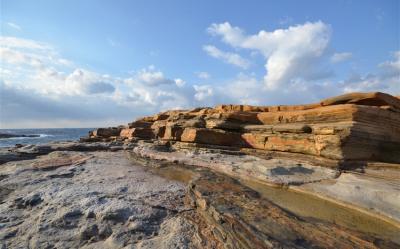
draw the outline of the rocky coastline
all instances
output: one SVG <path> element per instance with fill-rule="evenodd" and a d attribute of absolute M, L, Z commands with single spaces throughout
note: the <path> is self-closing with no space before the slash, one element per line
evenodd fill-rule
<path fill-rule="evenodd" d="M 26 145 L 0 149 L 0 248 L 398 248 L 400 229 L 400 98 L 384 93 L 352 93 L 327 99 L 309 105 L 279 106 L 221 105 L 214 108 L 198 108 L 191 110 L 173 110 L 142 118 L 118 127 L 100 128 L 92 131 L 78 142 L 57 142 L 44 145 Z"/>

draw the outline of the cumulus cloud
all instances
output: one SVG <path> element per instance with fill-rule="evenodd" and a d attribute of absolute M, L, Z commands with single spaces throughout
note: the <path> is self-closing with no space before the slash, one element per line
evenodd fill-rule
<path fill-rule="evenodd" d="M 195 93 L 194 98 L 198 101 L 203 101 L 213 96 L 213 90 L 212 86 L 208 85 L 194 85 L 193 87 L 195 91 Z"/>
<path fill-rule="evenodd" d="M 380 64 L 379 66 L 384 72 L 384 76 L 389 77 L 395 76 L 400 77 L 400 50 L 392 53 L 393 60 L 391 61 L 387 61 Z"/>
<path fill-rule="evenodd" d="M 1 45 L 2 63 L 0 68 L 2 77 L 1 86 L 1 127 L 52 127 L 57 126 L 66 127 L 89 126 L 97 122 L 96 126 L 113 125 L 129 122 L 137 116 L 146 115 L 168 109 L 185 108 L 192 106 L 195 89 L 186 85 L 185 79 L 177 78 L 168 78 L 159 70 L 152 66 L 147 67 L 137 71 L 130 76 L 120 77 L 103 74 L 77 66 L 66 58 L 61 57 L 53 47 L 41 42 L 13 37 L 0 37 Z"/>
<path fill-rule="evenodd" d="M 175 83 L 178 87 L 182 87 L 187 83 L 185 81 L 179 78 L 175 78 L 177 79 L 174 79 Z"/>
<path fill-rule="evenodd" d="M 379 64 L 378 67 L 378 71 L 375 73 L 371 73 L 364 75 L 353 74 L 346 80 L 341 83 L 343 86 L 344 92 L 363 91 L 382 91 L 391 93 L 396 95 L 400 95 L 400 51 L 396 51 L 392 53 L 392 59 Z"/>
<path fill-rule="evenodd" d="M 176 84 L 175 80 L 171 79 L 168 78 L 164 76 L 163 72 L 162 72 L 158 70 L 153 66 L 149 66 L 149 67 L 142 69 L 135 74 L 130 80 L 132 81 L 136 81 L 146 85 L 153 86 L 157 86 L 165 84 Z"/>
<path fill-rule="evenodd" d="M 302 25 L 292 26 L 286 29 L 278 29 L 270 32 L 262 30 L 253 35 L 246 35 L 244 31 L 238 27 L 234 27 L 229 23 L 213 24 L 208 28 L 208 32 L 213 35 L 221 37 L 222 41 L 235 48 L 243 48 L 258 51 L 266 58 L 265 68 L 266 72 L 264 79 L 265 84 L 268 88 L 273 89 L 287 85 L 299 79 L 303 79 L 307 80 L 324 77 L 330 74 L 324 71 L 320 67 L 319 59 L 323 57 L 330 40 L 331 28 L 323 22 L 319 21 L 314 23 L 308 22 Z"/>
<path fill-rule="evenodd" d="M 92 94 L 111 93 L 115 91 L 115 87 L 113 86 L 111 82 L 107 82 L 108 77 L 101 76 L 95 73 L 82 69 L 75 69 L 71 74 L 66 77 L 65 82 L 66 88 L 71 90 L 73 94 L 81 94 L 79 95 L 88 94 Z"/>
<path fill-rule="evenodd" d="M 330 60 L 334 63 L 337 63 L 342 62 L 348 60 L 352 58 L 352 53 L 348 52 L 344 52 L 342 53 L 335 53 L 331 56 Z"/>
<path fill-rule="evenodd" d="M 52 126 L 65 127 L 117 125 L 131 121 L 139 116 L 151 114 L 170 109 L 185 109 L 197 106 L 212 106 L 224 103 L 263 105 L 309 103 L 334 95 L 350 91 L 383 91 L 400 95 L 400 51 L 394 52 L 388 60 L 378 64 L 375 71 L 365 75 L 353 74 L 345 80 L 340 81 L 329 78 L 329 70 L 320 65 L 335 66 L 330 62 L 332 55 L 327 52 L 331 27 L 321 22 L 317 22 L 294 26 L 269 32 L 263 31 L 253 35 L 247 35 L 243 30 L 228 23 L 210 25 L 209 32 L 220 37 L 223 42 L 229 44 L 236 51 L 247 49 L 265 60 L 266 73 L 263 78 L 254 73 L 240 73 L 236 76 L 206 84 L 187 82 L 178 75 L 169 75 L 154 66 L 149 66 L 132 72 L 123 76 L 107 75 L 79 66 L 58 54 L 57 50 L 45 43 L 13 37 L 1 37 L 1 54 L 0 109 L 1 118 L 0 127 L 39 127 Z M 230 61 L 231 52 L 222 51 L 211 45 L 208 50 L 221 52 L 220 59 Z M 198 72 L 197 77 L 203 81 L 210 77 L 207 72 Z M 251 63 L 247 62 L 235 62 L 241 68 Z"/>
<path fill-rule="evenodd" d="M 221 50 L 214 46 L 210 45 L 205 45 L 204 47 L 203 45 L 203 50 L 209 55 L 215 58 L 220 59 L 226 63 L 234 65 L 243 69 L 247 69 L 250 65 L 250 62 L 242 57 L 238 54 L 234 53 L 221 51 Z"/>

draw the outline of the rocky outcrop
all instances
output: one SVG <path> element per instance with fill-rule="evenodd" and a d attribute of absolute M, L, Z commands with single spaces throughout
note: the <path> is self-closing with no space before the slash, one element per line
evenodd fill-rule
<path fill-rule="evenodd" d="M 59 142 L 42 145 L 18 145 L 13 148 L 0 148 L 0 248 L 211 248 L 399 248 L 400 214 L 400 99 L 381 93 L 353 93 L 323 100 L 314 104 L 290 106 L 221 105 L 214 108 L 198 108 L 191 110 L 174 110 L 139 119 L 124 126 L 96 129 L 79 142 Z"/>
<path fill-rule="evenodd" d="M 94 131 L 81 141 L 110 142 L 132 145 L 129 149 L 131 160 L 155 167 L 165 177 L 184 182 L 188 185 L 185 198 L 187 203 L 202 220 L 198 228 L 215 239 L 217 244 L 225 248 L 396 248 L 400 242 L 398 236 L 400 229 L 400 99 L 384 93 L 350 93 L 307 105 L 275 106 L 224 105 L 186 110 L 168 111 L 139 119 L 125 126 Z M 171 171 L 171 166 L 179 169 Z"/>
<path fill-rule="evenodd" d="M 261 154 L 265 151 L 288 153 L 295 153 L 309 156 L 316 161 L 327 160 L 334 160 L 337 165 L 344 167 L 355 163 L 376 162 L 400 163 L 400 100 L 390 95 L 379 92 L 375 93 L 351 93 L 323 100 L 319 103 L 291 106 L 260 106 L 238 105 L 221 105 L 214 108 L 198 108 L 186 111 L 169 111 L 136 120 L 124 128 L 102 128 L 92 131 L 87 141 L 103 139 L 124 140 L 156 140 L 173 145 L 181 143 L 191 143 L 199 147 L 206 147 L 221 146 L 231 150 L 250 151 Z"/>

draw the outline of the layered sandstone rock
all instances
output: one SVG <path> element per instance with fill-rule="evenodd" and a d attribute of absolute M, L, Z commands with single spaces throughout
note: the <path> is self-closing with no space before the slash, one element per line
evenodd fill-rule
<path fill-rule="evenodd" d="M 372 161 L 396 163 L 400 163 L 400 100 L 390 95 L 380 92 L 375 93 L 351 93 L 323 100 L 318 103 L 305 105 L 283 106 L 220 105 L 214 108 L 198 108 L 191 110 L 169 111 L 136 120 L 125 128 L 103 128 L 92 131 L 91 139 L 134 139 L 157 140 L 172 144 L 179 142 L 192 143 L 199 147 L 222 146 L 235 150 L 247 150 L 252 149 L 259 152 L 270 151 L 301 154 L 324 159 L 335 160 L 339 163 L 351 161 Z"/>

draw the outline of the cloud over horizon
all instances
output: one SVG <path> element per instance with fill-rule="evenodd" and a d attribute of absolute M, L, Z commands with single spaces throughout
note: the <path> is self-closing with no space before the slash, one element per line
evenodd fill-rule
<path fill-rule="evenodd" d="M 235 48 L 239 48 L 253 50 L 262 54 L 266 60 L 265 66 L 266 72 L 264 79 L 265 85 L 272 90 L 289 84 L 297 80 L 312 80 L 316 78 L 324 77 L 328 73 L 323 71 L 319 66 L 321 57 L 323 57 L 330 40 L 331 32 L 330 26 L 320 21 L 314 23 L 308 22 L 301 25 L 291 26 L 286 29 L 278 29 L 270 32 L 263 30 L 253 35 L 247 35 L 243 30 L 238 27 L 234 27 L 228 22 L 217 24 L 213 24 L 208 28 L 208 32 L 215 36 L 220 36 L 223 42 Z"/>
<path fill-rule="evenodd" d="M 210 73 L 193 69 L 197 78 L 189 81 L 180 75 L 170 75 L 152 65 L 142 68 L 134 68 L 130 73 L 112 74 L 104 74 L 79 63 L 63 57 L 59 51 L 50 44 L 38 41 L 9 36 L 0 36 L 1 69 L 0 92 L 1 97 L 0 108 L 1 121 L 0 127 L 72 127 L 83 126 L 87 127 L 115 125 L 126 123 L 137 117 L 169 109 L 184 109 L 200 106 L 212 106 L 223 103 L 251 104 L 256 105 L 309 103 L 326 97 L 351 91 L 383 91 L 394 94 L 400 94 L 400 51 L 388 52 L 388 59 L 376 65 L 375 69 L 368 73 L 358 73 L 354 71 L 341 78 L 334 78 L 337 63 L 353 60 L 351 52 L 336 52 L 330 45 L 333 27 L 321 21 L 293 25 L 285 28 L 268 31 L 261 30 L 254 34 L 247 34 L 244 29 L 234 26 L 227 22 L 211 24 L 207 29 L 208 34 L 219 39 L 224 46 L 223 50 L 219 44 L 205 43 L 202 47 L 204 56 L 210 56 L 237 70 L 235 74 L 223 79 L 213 77 L 210 81 Z M 263 76 L 252 71 L 257 66 L 264 66 Z M 263 65 L 251 56 L 252 53 L 261 54 Z"/>

